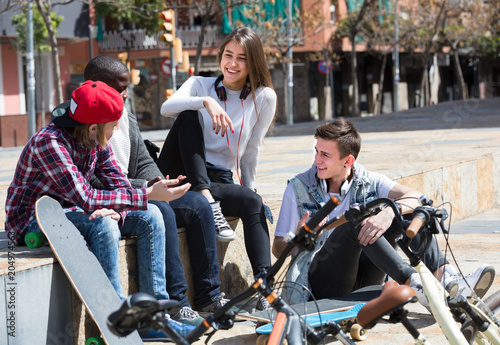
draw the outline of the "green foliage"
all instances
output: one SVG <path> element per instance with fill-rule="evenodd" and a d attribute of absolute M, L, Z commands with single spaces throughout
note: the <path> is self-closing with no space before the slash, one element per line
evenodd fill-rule
<path fill-rule="evenodd" d="M 165 0 L 124 0 L 104 1 L 100 0 L 95 2 L 95 10 L 98 15 L 104 16 L 108 16 L 115 20 L 114 29 L 119 29 L 120 24 L 126 29 L 141 28 L 145 29 L 148 35 L 156 35 L 162 22 L 157 15 L 163 10 L 165 10 Z"/>
<path fill-rule="evenodd" d="M 33 12 L 33 32 L 35 49 L 42 51 L 51 51 L 50 45 L 46 44 L 48 35 L 48 31 L 43 19 L 38 10 L 34 7 Z M 21 51 L 26 51 L 27 47 L 26 34 L 27 28 L 25 12 L 21 14 L 14 15 L 11 20 L 12 25 L 16 26 L 17 38 L 12 44 L 15 49 Z M 57 34 L 57 29 L 62 22 L 64 18 L 56 14 L 55 12 L 51 12 L 50 16 L 54 29 L 54 33 Z"/>
<path fill-rule="evenodd" d="M 477 38 L 476 43 L 477 49 L 479 54 L 477 55 L 482 55 L 494 58 L 498 58 L 500 55 L 500 37 L 492 37 L 489 35 L 482 35 Z"/>

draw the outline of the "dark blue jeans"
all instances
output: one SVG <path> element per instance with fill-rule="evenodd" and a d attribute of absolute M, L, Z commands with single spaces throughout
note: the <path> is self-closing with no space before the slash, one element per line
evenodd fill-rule
<path fill-rule="evenodd" d="M 326 241 L 324 245 L 316 254 L 311 264 L 309 272 L 309 282 L 315 298 L 332 298 L 344 296 L 360 288 L 371 285 L 381 285 L 386 274 L 402 285 L 415 271 L 395 250 L 395 239 L 401 235 L 400 229 L 394 221 L 389 229 L 373 244 L 362 247 L 357 238 L 361 227 L 349 222 L 336 228 Z M 433 238 L 426 250 L 419 255 L 421 259 L 433 273 L 441 266 L 448 263 L 439 247 Z M 411 242 L 411 249 L 418 248 L 421 238 L 418 234 Z"/>
<path fill-rule="evenodd" d="M 212 299 L 220 294 L 220 287 L 219 270 L 213 213 L 210 205 L 206 198 L 199 193 L 188 191 L 184 196 L 169 203 L 152 201 L 162 212 L 164 219 L 175 220 L 175 229 L 166 226 L 166 272 L 167 290 L 171 298 L 180 301 L 184 306 L 188 306 L 186 292 L 188 288 L 179 254 L 177 227 L 185 227 L 187 243 L 189 251 L 194 289 L 194 308 L 199 309 L 211 303 Z"/>

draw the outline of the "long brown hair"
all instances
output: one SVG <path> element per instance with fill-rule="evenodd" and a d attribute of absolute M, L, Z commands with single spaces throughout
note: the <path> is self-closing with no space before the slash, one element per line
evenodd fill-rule
<path fill-rule="evenodd" d="M 241 27 L 235 29 L 227 36 L 219 47 L 218 54 L 218 63 L 220 66 L 225 47 L 229 42 L 233 41 L 242 46 L 245 52 L 248 72 L 248 81 L 250 85 L 254 101 L 255 103 L 255 90 L 259 87 L 268 87 L 274 90 L 271 76 L 267 66 L 266 59 L 262 43 L 258 35 L 251 29 L 247 27 Z"/>
<path fill-rule="evenodd" d="M 241 27 L 232 31 L 225 39 L 219 47 L 218 56 L 218 64 L 220 64 L 225 47 L 229 42 L 233 41 L 243 47 L 246 55 L 249 82 L 252 90 L 256 90 L 260 86 L 273 88 L 272 80 L 267 65 L 262 43 L 258 35 L 252 29 L 245 27 Z"/>

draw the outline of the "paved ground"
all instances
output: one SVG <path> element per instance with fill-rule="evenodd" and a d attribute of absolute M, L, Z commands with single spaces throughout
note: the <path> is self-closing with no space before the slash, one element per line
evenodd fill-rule
<path fill-rule="evenodd" d="M 480 157 L 500 151 L 500 117 L 498 113 L 500 102 L 498 98 L 489 100 L 444 103 L 431 107 L 373 117 L 351 119 L 360 131 L 363 139 L 363 147 L 359 160 L 369 169 L 384 173 L 393 178 L 409 175 Z M 273 134 L 266 139 L 262 149 L 257 179 L 257 188 L 272 210 L 276 220 L 278 216 L 282 195 L 288 179 L 307 169 L 313 161 L 314 151 L 314 129 L 318 123 L 302 123 L 289 126 L 277 125 Z M 454 224 L 450 242 L 457 261 L 464 273 L 469 273 L 484 262 L 490 262 L 500 273 L 500 257 L 498 253 L 500 238 L 500 209 L 493 209 L 484 213 Z M 21 148 L 0 149 L 0 229 L 4 226 L 6 189 L 11 180 Z M 372 330 L 366 344 L 386 344 L 390 342 L 401 344 L 413 344 L 412 338 L 401 326 L 381 323 Z M 244 322 L 227 331 L 218 331 L 209 342 L 215 344 L 254 344 L 256 340 L 253 323 Z M 445 344 L 445 340 L 430 314 L 421 305 L 411 305 L 409 309 L 411 318 L 420 330 L 434 344 Z M 144 137 L 149 138 L 161 145 L 167 131 L 144 132 Z M 500 290 L 500 278 L 497 274 L 492 291 Z M 203 344 L 201 339 L 197 344 Z M 327 343 L 333 342 L 332 338 Z"/>

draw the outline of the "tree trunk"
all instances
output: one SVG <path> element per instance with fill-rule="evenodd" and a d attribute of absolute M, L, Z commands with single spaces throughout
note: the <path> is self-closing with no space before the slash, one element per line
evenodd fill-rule
<path fill-rule="evenodd" d="M 207 25 L 205 20 L 202 20 L 201 30 L 198 43 L 195 60 L 194 63 L 194 75 L 199 75 L 200 62 L 201 58 L 204 39 L 205 34 Z"/>
<path fill-rule="evenodd" d="M 385 70 L 387 62 L 387 58 L 388 54 L 384 54 L 382 63 L 380 71 L 379 88 L 376 98 L 376 100 L 374 108 L 374 115 L 379 115 L 381 112 L 382 103 L 383 89 L 384 82 L 385 76 Z"/>
<path fill-rule="evenodd" d="M 50 16 L 51 11 L 51 7 L 41 2 L 44 0 L 36 0 L 38 10 L 42 17 L 47 28 L 48 32 L 51 49 L 54 79 L 56 96 L 56 104 L 61 104 L 63 101 L 62 88 L 60 72 L 60 67 L 58 49 L 57 40 L 52 23 Z"/>
<path fill-rule="evenodd" d="M 460 90 L 460 95 L 462 100 L 468 99 L 467 88 L 467 87 L 464 80 L 463 74 L 460 63 L 457 49 L 454 49 L 453 52 L 454 61 L 455 69 Z"/>
<path fill-rule="evenodd" d="M 427 58 L 425 58 L 425 60 L 423 64 L 423 69 L 421 81 L 420 86 L 420 106 L 425 106 L 429 105 L 429 90 L 428 69 L 429 67 L 427 63 Z"/>
<path fill-rule="evenodd" d="M 359 100 L 358 82 L 357 75 L 357 55 L 356 51 L 355 34 L 351 38 L 352 45 L 351 56 L 351 79 L 353 87 L 352 98 L 352 111 L 351 115 L 354 117 L 360 117 Z"/>
<path fill-rule="evenodd" d="M 201 29 L 197 48 L 196 55 L 194 63 L 194 75 L 199 75 L 199 71 L 202 52 L 203 45 L 207 27 L 212 17 L 211 14 L 212 13 L 213 1 L 209 1 L 205 3 L 206 8 L 201 8 L 199 4 L 197 7 L 199 13 L 200 13 L 202 21 L 201 24 Z"/>

